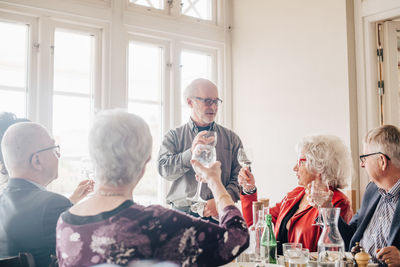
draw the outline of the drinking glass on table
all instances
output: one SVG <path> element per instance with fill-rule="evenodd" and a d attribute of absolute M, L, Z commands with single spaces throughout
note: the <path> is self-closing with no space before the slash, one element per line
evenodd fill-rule
<path fill-rule="evenodd" d="M 313 203 L 309 203 L 312 205 L 316 205 L 318 209 L 318 216 L 316 222 L 311 225 L 315 226 L 319 226 L 323 225 L 322 219 L 321 218 L 321 214 L 320 210 L 322 205 L 329 199 L 329 188 L 328 184 L 324 182 L 320 179 L 316 179 L 311 183 L 310 192 L 311 198 Z"/>
<path fill-rule="evenodd" d="M 309 258 L 310 254 L 309 249 L 305 248 L 304 248 L 300 250 L 296 250 L 290 253 L 289 254 L 289 267 L 306 267 L 307 263 L 309 262 Z"/>
<path fill-rule="evenodd" d="M 192 159 L 196 160 L 206 167 L 210 167 L 216 160 L 216 151 L 215 147 L 210 145 L 198 144 L 195 148 L 192 154 Z M 198 181 L 198 183 L 196 193 L 193 197 L 189 198 L 188 199 L 194 202 L 207 202 L 200 197 L 202 182 Z"/>
<path fill-rule="evenodd" d="M 291 258 L 296 259 L 296 257 L 300 257 L 298 256 L 302 254 L 302 244 L 300 243 L 284 243 L 282 246 L 285 264 L 286 267 L 289 267 L 289 262 Z"/>

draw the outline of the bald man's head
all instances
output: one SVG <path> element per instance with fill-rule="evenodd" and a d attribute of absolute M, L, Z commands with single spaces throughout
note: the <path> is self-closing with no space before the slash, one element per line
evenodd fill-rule
<path fill-rule="evenodd" d="M 10 173 L 17 169 L 29 169 L 31 164 L 30 163 L 32 155 L 37 151 L 54 144 L 54 140 L 50 136 L 46 129 L 37 123 L 29 122 L 23 122 L 10 126 L 9 128 L 5 133 L 1 144 L 5 166 Z"/>

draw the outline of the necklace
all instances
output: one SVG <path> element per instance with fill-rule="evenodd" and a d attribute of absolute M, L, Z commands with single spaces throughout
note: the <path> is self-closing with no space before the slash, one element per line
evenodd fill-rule
<path fill-rule="evenodd" d="M 124 194 L 120 192 L 112 192 L 102 191 L 98 191 L 98 194 L 102 196 L 124 196 Z"/>

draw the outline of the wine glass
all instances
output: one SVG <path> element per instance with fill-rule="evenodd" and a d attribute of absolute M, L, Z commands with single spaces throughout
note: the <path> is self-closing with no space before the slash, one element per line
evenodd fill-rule
<path fill-rule="evenodd" d="M 196 160 L 200 163 L 206 167 L 210 167 L 216 160 L 216 150 L 214 146 L 211 145 L 197 144 L 192 154 L 192 159 Z M 194 202 L 207 202 L 200 197 L 202 181 L 198 181 L 198 183 L 196 193 L 192 198 L 187 198 L 190 200 Z"/>
<path fill-rule="evenodd" d="M 239 148 L 237 157 L 238 161 L 242 168 L 248 167 L 250 172 L 251 172 L 252 155 L 252 151 L 250 149 L 246 149 L 242 147 L 240 148 Z M 246 180 L 246 182 L 245 186 L 247 187 L 251 187 L 253 185 L 249 184 Z"/>
<path fill-rule="evenodd" d="M 89 157 L 82 157 L 80 161 L 79 168 L 80 178 L 81 182 L 85 180 L 89 180 L 89 183 L 94 184 L 95 173 L 93 164 Z M 91 192 L 85 196 L 90 196 L 94 194 L 94 191 Z"/>
<path fill-rule="evenodd" d="M 207 145 L 213 146 L 215 147 L 217 143 L 217 132 L 215 131 L 210 130 L 208 131 L 202 136 L 206 142 Z"/>
<path fill-rule="evenodd" d="M 329 199 L 329 187 L 327 183 L 322 181 L 321 179 L 315 179 L 315 180 L 311 182 L 310 192 L 311 198 L 313 203 L 310 203 L 312 206 L 313 204 L 317 205 L 318 211 L 318 216 L 316 222 L 311 225 L 315 226 L 319 226 L 324 224 L 323 223 L 321 219 L 321 214 L 320 209 L 323 204 Z"/>
<path fill-rule="evenodd" d="M 80 161 L 80 176 L 82 180 L 87 180 L 85 179 L 93 180 L 94 178 L 94 168 L 92 163 L 89 157 L 83 157 Z"/>

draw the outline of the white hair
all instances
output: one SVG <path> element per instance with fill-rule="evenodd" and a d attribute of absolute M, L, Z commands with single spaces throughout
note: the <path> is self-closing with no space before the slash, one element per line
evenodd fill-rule
<path fill-rule="evenodd" d="M 341 139 L 339 137 L 331 135 L 312 135 L 304 138 L 297 145 L 297 151 L 306 157 L 305 165 L 308 171 L 321 174 L 322 180 L 335 189 L 338 188 L 342 189 L 347 186 L 348 182 L 351 178 L 353 173 L 353 167 L 351 157 L 348 149 Z"/>
<path fill-rule="evenodd" d="M 138 116 L 119 109 L 103 111 L 97 114 L 89 134 L 89 151 L 95 170 L 97 179 L 104 184 L 109 186 L 120 187 L 137 181 L 147 161 L 151 157 L 152 139 L 149 128 L 146 122 Z"/>
<path fill-rule="evenodd" d="M 20 122 L 9 127 L 5 133 L 1 144 L 2 148 L 4 163 L 7 169 L 11 171 L 17 168 L 21 168 L 30 166 L 30 162 L 32 154 L 38 150 L 43 148 L 45 137 L 51 138 L 49 134 L 45 128 L 39 124 L 32 122 Z"/>
<path fill-rule="evenodd" d="M 393 164 L 398 168 L 400 168 L 400 130 L 396 126 L 390 125 L 384 125 L 371 130 L 367 134 L 364 140 L 364 143 L 369 146 L 374 148 L 377 151 L 369 151 L 372 152 L 380 152 L 385 154 L 390 157 Z"/>

